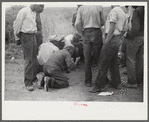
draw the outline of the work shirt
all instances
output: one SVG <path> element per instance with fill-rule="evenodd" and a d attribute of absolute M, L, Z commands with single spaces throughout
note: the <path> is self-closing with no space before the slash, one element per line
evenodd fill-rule
<path fill-rule="evenodd" d="M 142 6 L 138 7 L 134 10 L 132 18 L 132 25 L 131 32 L 130 30 L 127 34 L 127 38 L 133 39 L 135 36 L 144 36 L 144 8 L 145 7 Z"/>
<path fill-rule="evenodd" d="M 131 30 L 132 26 L 132 23 L 131 23 L 134 9 L 133 7 L 129 6 L 128 11 L 128 15 L 127 13 L 128 17 L 128 25 L 127 23 L 128 28 L 126 29 Z"/>
<path fill-rule="evenodd" d="M 116 35 L 120 35 L 123 30 L 125 26 L 126 18 L 127 18 L 125 12 L 119 7 L 117 6 L 113 8 L 108 15 L 107 18 L 105 25 L 105 33 L 109 33 L 108 32 L 110 28 L 110 22 L 112 22 L 116 23 L 115 29 L 113 34 Z"/>
<path fill-rule="evenodd" d="M 42 43 L 39 47 L 38 55 L 37 56 L 38 61 L 41 66 L 43 66 L 51 56 L 53 53 L 59 50 L 58 47 L 57 47 L 53 44 L 50 42 L 45 42 L 47 43 Z"/>
<path fill-rule="evenodd" d="M 73 64 L 74 64 L 72 60 L 71 61 L 71 56 L 69 52 L 65 49 L 61 50 L 60 50 L 54 53 L 48 60 L 45 64 L 45 66 L 50 66 L 51 68 L 51 70 L 62 71 L 66 68 L 69 67 Z"/>
<path fill-rule="evenodd" d="M 32 11 L 30 7 L 26 7 L 24 8 L 19 11 L 17 16 L 16 19 L 13 24 L 14 32 L 15 39 L 17 40 L 20 38 L 17 36 L 20 32 L 27 33 L 35 33 L 37 32 L 36 21 L 36 13 Z"/>
<path fill-rule="evenodd" d="M 94 5 L 96 6 L 82 6 L 78 9 L 77 16 L 75 24 L 77 30 L 81 35 L 82 33 L 82 29 L 89 28 L 102 28 L 100 27 L 104 25 L 104 23 L 105 19 L 104 21 L 103 7 L 98 5 Z"/>

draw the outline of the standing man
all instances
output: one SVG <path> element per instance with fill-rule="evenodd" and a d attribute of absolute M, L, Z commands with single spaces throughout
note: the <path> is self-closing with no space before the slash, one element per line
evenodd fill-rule
<path fill-rule="evenodd" d="M 126 87 L 131 88 L 135 88 L 139 86 L 143 86 L 143 55 L 144 45 L 143 47 L 144 41 L 144 6 L 133 6 L 134 9 L 132 19 L 132 27 L 130 31 L 128 31 L 126 36 L 127 42 L 127 69 L 128 83 L 123 85 Z"/>
<path fill-rule="evenodd" d="M 106 35 L 105 39 L 104 43 L 105 42 L 102 48 L 99 61 L 98 68 L 98 73 L 95 81 L 96 81 L 95 87 L 89 92 L 93 93 L 100 92 L 105 88 L 106 82 L 106 76 L 108 69 L 110 70 L 111 74 L 111 84 L 114 88 L 119 89 L 121 89 L 121 83 L 119 71 L 118 60 L 118 53 L 119 47 L 121 43 L 123 33 L 123 29 L 125 24 L 126 18 L 126 16 L 123 10 L 117 5 L 113 6 L 111 6 L 112 9 L 108 15 L 107 20 L 105 26 L 105 31 Z"/>
<path fill-rule="evenodd" d="M 74 28 L 76 19 L 78 8 L 79 10 L 79 7 L 83 6 L 81 5 L 77 5 L 77 9 L 75 13 L 73 13 L 72 21 L 72 25 Z"/>
<path fill-rule="evenodd" d="M 20 40 L 24 55 L 25 64 L 24 81 L 26 88 L 28 91 L 32 91 L 34 90 L 33 86 L 33 82 L 37 81 L 37 76 L 36 78 L 37 70 L 36 68 L 37 64 L 37 48 L 36 35 L 37 31 L 36 18 L 36 12 L 41 11 L 43 11 L 43 5 L 31 5 L 28 7 L 26 7 L 22 9 L 19 11 L 15 21 L 13 25 L 14 31 L 15 40 L 18 42 L 18 40 Z"/>
<path fill-rule="evenodd" d="M 92 80 L 91 63 L 91 53 L 93 50 L 93 54 L 95 58 L 96 66 L 98 63 L 98 62 L 102 45 L 103 44 L 102 39 L 102 35 L 101 26 L 103 26 L 105 21 L 104 19 L 103 8 L 104 7 L 100 6 L 96 5 L 97 6 L 82 6 L 78 9 L 76 21 L 75 23 L 76 29 L 82 36 L 84 52 L 85 66 L 85 84 L 87 87 L 91 87 L 92 85 Z"/>

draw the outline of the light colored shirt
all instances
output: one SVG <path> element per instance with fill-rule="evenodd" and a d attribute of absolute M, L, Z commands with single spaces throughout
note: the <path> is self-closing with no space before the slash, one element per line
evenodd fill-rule
<path fill-rule="evenodd" d="M 103 7 L 98 5 L 93 5 L 95 6 L 82 6 L 78 9 L 77 16 L 75 24 L 75 26 L 77 30 L 81 35 L 82 33 L 82 29 L 89 28 L 99 28 L 104 25 L 105 19 L 104 21 Z"/>
<path fill-rule="evenodd" d="M 123 30 L 125 26 L 126 21 L 126 17 L 127 19 L 125 12 L 122 10 L 123 9 L 117 6 L 113 8 L 108 15 L 107 18 L 105 25 L 105 33 L 109 33 L 108 32 L 110 28 L 110 22 L 112 22 L 116 23 L 115 29 L 113 34 L 116 35 L 122 34 L 121 33 Z"/>
<path fill-rule="evenodd" d="M 20 32 L 27 33 L 35 33 L 37 32 L 36 21 L 36 13 L 32 11 L 30 7 L 26 7 L 24 8 L 19 11 L 17 16 L 16 19 L 13 24 L 14 32 L 15 39 L 17 40 L 20 38 L 17 36 Z"/>
<path fill-rule="evenodd" d="M 129 6 L 128 9 L 128 14 L 127 12 L 128 20 L 127 19 L 128 23 L 126 24 L 127 28 L 127 30 L 129 30 L 130 31 L 132 27 L 132 21 L 131 23 L 133 14 L 134 8 L 131 6 Z"/>
<path fill-rule="evenodd" d="M 73 34 L 71 34 L 67 35 L 64 39 L 64 48 L 67 46 L 73 46 L 72 42 L 73 40 Z"/>
<path fill-rule="evenodd" d="M 37 57 L 38 61 L 41 66 L 44 65 L 54 52 L 55 52 L 59 50 L 58 47 L 57 47 L 50 42 L 45 42 L 47 43 L 43 43 L 40 45 Z"/>

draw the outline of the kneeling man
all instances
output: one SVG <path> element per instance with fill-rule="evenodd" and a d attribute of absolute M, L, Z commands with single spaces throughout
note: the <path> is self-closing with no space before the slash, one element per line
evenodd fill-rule
<path fill-rule="evenodd" d="M 68 78 L 63 74 L 63 72 L 65 69 L 69 71 L 70 70 L 75 68 L 75 63 L 72 61 L 71 56 L 73 54 L 74 48 L 73 46 L 68 46 L 64 47 L 64 49 L 58 51 L 53 54 L 44 65 L 43 67 L 43 71 L 45 75 L 41 83 L 41 86 L 45 88 L 45 89 L 47 92 L 49 87 L 52 88 L 65 88 L 69 86 Z"/>

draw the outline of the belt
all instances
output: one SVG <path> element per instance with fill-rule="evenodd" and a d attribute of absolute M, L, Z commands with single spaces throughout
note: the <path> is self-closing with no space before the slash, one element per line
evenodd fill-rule
<path fill-rule="evenodd" d="M 20 34 L 24 34 L 31 35 L 35 35 L 37 33 L 28 33 L 20 32 Z"/>
<path fill-rule="evenodd" d="M 84 28 L 84 30 L 88 30 L 95 29 L 99 29 L 101 28 L 96 28 L 93 27 L 89 28 Z"/>
<path fill-rule="evenodd" d="M 121 34 L 117 35 L 112 35 L 115 36 L 120 36 Z M 105 36 L 107 36 L 107 33 L 105 33 Z"/>

